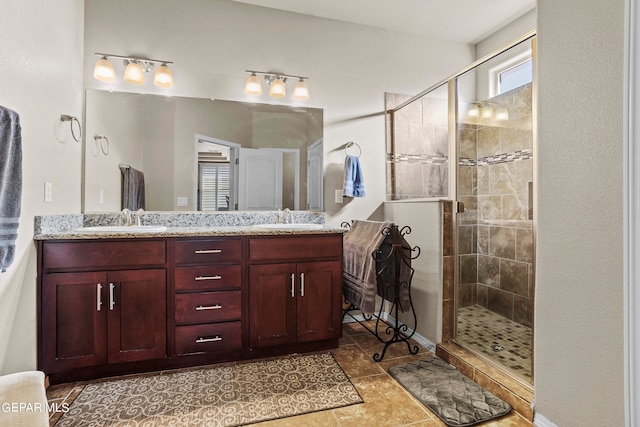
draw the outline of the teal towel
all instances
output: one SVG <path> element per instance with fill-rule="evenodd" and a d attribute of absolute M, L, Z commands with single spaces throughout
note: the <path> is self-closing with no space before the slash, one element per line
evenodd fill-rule
<path fill-rule="evenodd" d="M 365 194 L 362 171 L 358 156 L 348 155 L 345 160 L 344 183 L 343 195 L 347 197 L 363 197 Z"/>
<path fill-rule="evenodd" d="M 21 128 L 18 114 L 16 112 L 0 106 L 0 272 L 5 272 L 13 261 L 15 252 L 15 242 L 17 238 L 17 233 L 21 208 L 22 174 Z"/>

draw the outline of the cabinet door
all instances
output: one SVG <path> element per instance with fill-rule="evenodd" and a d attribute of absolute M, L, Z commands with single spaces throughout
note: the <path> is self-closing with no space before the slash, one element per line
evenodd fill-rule
<path fill-rule="evenodd" d="M 104 290 L 106 277 L 106 273 L 88 272 L 86 273 L 67 273 L 45 274 L 42 283 L 42 297 L 41 346 L 40 353 L 42 369 L 47 373 L 70 369 L 105 364 L 107 351 L 106 318 L 107 305 L 104 299 Z"/>
<path fill-rule="evenodd" d="M 340 337 L 341 327 L 341 261 L 327 261 L 325 262 L 311 262 L 298 264 L 299 291 L 297 304 L 297 341 L 301 342 L 331 339 Z"/>
<path fill-rule="evenodd" d="M 154 270 L 139 270 L 108 272 L 107 295 L 105 303 L 108 313 L 108 363 L 139 361 L 166 357 L 166 274 L 164 268 Z"/>
<path fill-rule="evenodd" d="M 250 347 L 262 347 L 292 343 L 296 343 L 296 301 L 297 293 L 296 264 L 270 264 L 268 265 L 252 265 L 249 270 L 250 328 Z"/>

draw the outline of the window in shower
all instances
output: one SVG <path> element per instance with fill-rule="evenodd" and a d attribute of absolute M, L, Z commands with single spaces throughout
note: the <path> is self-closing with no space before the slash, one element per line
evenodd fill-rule
<path fill-rule="evenodd" d="M 533 196 L 533 139 L 532 82 L 519 85 L 494 96 L 490 88 L 491 72 L 519 54 L 518 50 L 531 50 L 531 39 L 512 51 L 508 50 L 456 78 L 457 100 L 456 123 L 456 200 L 464 202 L 465 210 L 456 214 L 457 260 L 455 291 L 455 306 L 456 314 L 454 339 L 457 343 L 502 366 L 524 381 L 532 382 L 532 337 L 534 282 L 534 238 L 531 212 Z"/>

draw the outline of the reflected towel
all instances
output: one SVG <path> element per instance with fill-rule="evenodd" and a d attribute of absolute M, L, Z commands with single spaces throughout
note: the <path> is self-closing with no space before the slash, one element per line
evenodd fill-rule
<path fill-rule="evenodd" d="M 0 106 L 0 271 L 4 273 L 13 261 L 15 252 L 15 244 L 21 208 L 22 172 L 21 128 L 18 113 Z"/>
<path fill-rule="evenodd" d="M 344 237 L 343 244 L 343 288 L 346 299 L 359 309 L 368 315 L 375 311 L 375 299 L 377 291 L 376 267 L 373 252 L 378 249 L 385 237 L 382 233 L 385 227 L 390 227 L 392 222 L 362 221 L 353 221 L 349 231 Z"/>
<path fill-rule="evenodd" d="M 363 197 L 365 194 L 362 171 L 358 156 L 347 155 L 345 160 L 344 181 L 344 187 L 343 194 L 347 197 Z"/>
<path fill-rule="evenodd" d="M 139 209 L 145 209 L 145 192 L 144 175 L 142 171 L 137 170 L 130 166 L 122 165 L 120 167 L 122 174 L 122 209 L 126 208 L 132 211 L 135 211 Z"/>

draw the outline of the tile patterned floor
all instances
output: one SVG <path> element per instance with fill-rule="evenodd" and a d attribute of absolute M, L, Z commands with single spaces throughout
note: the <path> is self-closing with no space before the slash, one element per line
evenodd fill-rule
<path fill-rule="evenodd" d="M 478 305 L 458 309 L 457 331 L 456 342 L 472 350 L 509 369 L 513 374 L 527 382 L 531 382 L 531 354 L 532 332 L 530 328 L 517 323 Z"/>
<path fill-rule="evenodd" d="M 366 403 L 357 405 L 261 423 L 254 426 L 267 427 L 302 427 L 307 426 L 340 427 L 383 426 L 442 427 L 446 426 L 434 414 L 414 398 L 387 373 L 388 367 L 435 356 L 422 347 L 417 355 L 409 355 L 405 344 L 394 344 L 389 347 L 383 361 L 376 363 L 372 358 L 373 353 L 381 351 L 382 346 L 377 339 L 357 323 L 343 324 L 343 336 L 338 349 L 332 351 L 335 358 L 357 389 Z M 47 391 L 50 401 L 60 404 L 72 402 L 81 391 L 86 383 L 70 383 L 52 386 Z M 500 419 L 485 422 L 477 426 L 481 427 L 530 427 L 534 425 L 513 411 Z M 61 414 L 53 413 L 49 424 L 53 426 Z"/>

